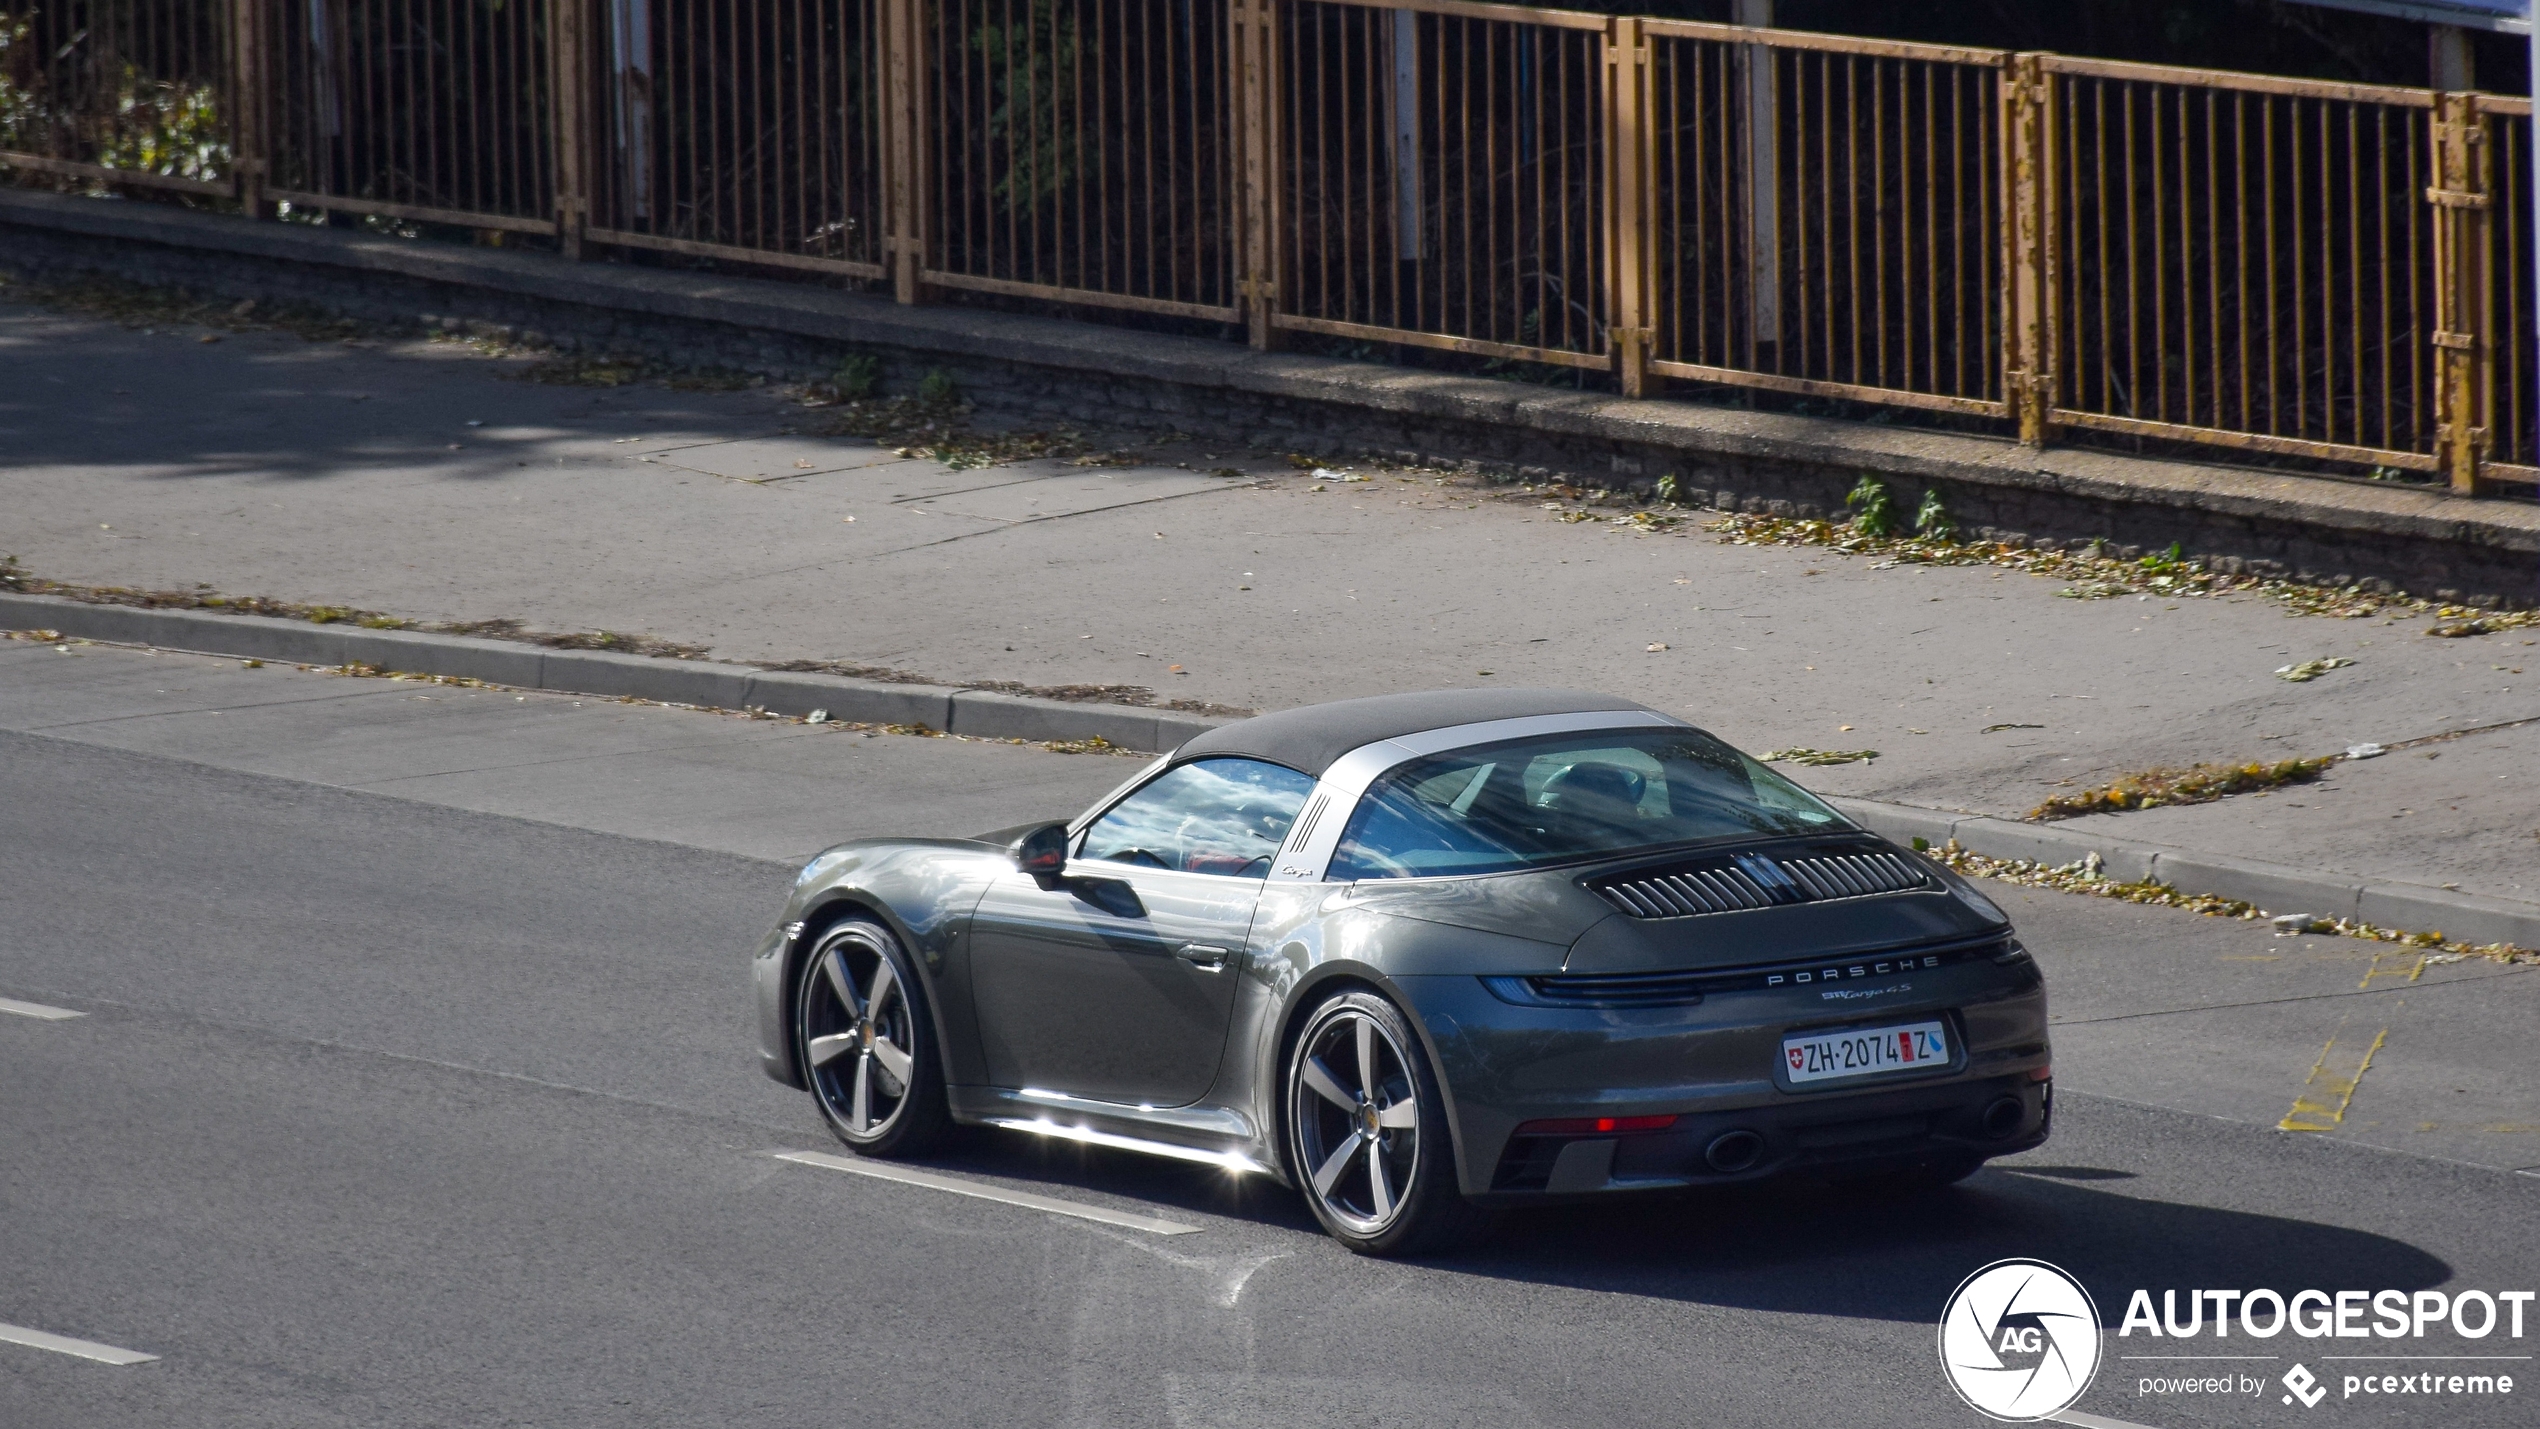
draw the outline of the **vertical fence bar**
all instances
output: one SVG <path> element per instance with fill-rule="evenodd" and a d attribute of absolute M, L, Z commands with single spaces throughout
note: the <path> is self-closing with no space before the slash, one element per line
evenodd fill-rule
<path fill-rule="evenodd" d="M 234 174 L 242 210 L 249 219 L 271 218 L 273 206 L 265 196 L 269 144 L 266 135 L 268 105 L 265 60 L 264 7 L 268 0 L 230 0 L 230 92 L 227 97 L 231 114 Z"/>
<path fill-rule="evenodd" d="M 2425 192 L 2435 224 L 2434 254 L 2435 325 L 2429 339 L 2436 351 L 2435 413 L 2438 473 L 2458 495 L 2476 494 L 2478 465 L 2487 436 L 2478 399 L 2484 385 L 2486 310 L 2484 283 L 2488 199 L 2483 149 L 2484 129 L 2472 94 L 2439 92 L 2431 131 L 2433 183 Z"/>
<path fill-rule="evenodd" d="M 926 197 L 931 181 L 924 98 L 925 40 L 922 31 L 924 0 L 878 0 L 882 21 L 882 64 L 886 257 L 898 303 L 921 303 L 927 296 L 919 275 L 929 253 Z"/>
<path fill-rule="evenodd" d="M 2004 226 L 2006 305 L 2009 321 L 2004 347 L 2006 388 L 2022 444 L 2042 447 L 2051 437 L 2049 416 L 2054 404 L 2054 302 L 2056 282 L 2053 215 L 2055 149 L 2051 82 L 2036 54 L 2012 56 L 2002 82 L 2005 180 L 2009 222 Z"/>
<path fill-rule="evenodd" d="M 1280 342 L 1274 320 L 1279 304 L 1279 209 L 1280 163 L 1276 53 L 1279 29 L 1273 0 L 1228 0 L 1230 87 L 1234 107 L 1240 188 L 1237 195 L 1239 303 L 1252 347 L 1272 351 Z"/>
<path fill-rule="evenodd" d="M 587 23 L 591 0 L 549 0 L 552 111 L 550 139 L 553 146 L 552 170 L 556 181 L 554 216 L 559 247 L 565 258 L 579 260 L 583 255 L 583 233 L 588 221 L 589 197 L 585 160 L 592 116 L 589 105 Z"/>
<path fill-rule="evenodd" d="M 1654 335 L 1654 142 L 1650 96 L 1650 45 L 1639 16 L 1612 19 L 1605 38 L 1608 131 L 1607 150 L 1612 170 L 1607 188 L 1604 220 L 1608 228 L 1611 342 L 1622 392 L 1631 398 L 1646 395 L 1649 363 Z"/>

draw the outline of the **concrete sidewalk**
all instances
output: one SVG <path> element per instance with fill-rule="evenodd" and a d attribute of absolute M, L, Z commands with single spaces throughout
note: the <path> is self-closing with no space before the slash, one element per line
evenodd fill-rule
<path fill-rule="evenodd" d="M 83 584 L 216 589 L 446 621 L 515 617 L 536 628 L 646 631 L 741 661 L 834 660 L 912 672 L 942 683 L 1143 686 L 1159 699 L 1260 709 L 1404 688 L 1547 683 L 1606 689 L 1694 719 L 1747 748 L 1878 749 L 1876 762 L 1804 770 L 1827 793 L 2013 817 L 2048 795 L 2156 765 L 2330 753 L 2540 716 L 2521 634 L 2426 640 L 2422 621 L 2297 619 L 2260 600 L 2059 600 L 2057 582 L 1980 568 L 1891 567 L 1815 549 L 1757 549 L 1579 521 L 1485 488 L 1376 471 L 1372 480 L 1319 479 L 1269 455 L 1167 448 L 1152 465 L 1038 462 L 958 472 L 852 440 L 803 435 L 819 418 L 768 394 L 532 386 L 454 344 L 319 345 L 280 335 L 145 331 L 29 308 L 0 308 L 0 547 L 40 576 Z M 2159 843 L 2540 903 L 2540 849 L 2528 795 L 2539 725 L 2343 765 L 2321 784 L 2213 804 L 2091 819 Z M 2328 655 L 2357 662 L 2304 685 L 2275 679 L 2276 667 Z"/>

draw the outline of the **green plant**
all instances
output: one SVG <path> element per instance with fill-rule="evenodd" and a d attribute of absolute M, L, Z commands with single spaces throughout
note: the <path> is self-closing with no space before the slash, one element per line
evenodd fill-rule
<path fill-rule="evenodd" d="M 971 34 L 971 46 L 982 58 L 997 102 L 989 115 L 989 136 L 1002 144 L 1008 158 L 1004 174 L 992 186 L 992 193 L 1009 208 L 1032 212 L 1078 178 L 1082 164 L 1080 135 L 1086 124 L 1077 77 L 1101 71 L 1099 53 L 1087 54 L 1081 35 L 1074 6 L 1061 10 L 1054 0 L 1033 0 L 1025 17 L 1015 23 L 982 25 Z"/>
<path fill-rule="evenodd" d="M 2183 556 L 2183 545 L 2175 540 L 2165 552 L 2148 553 L 2139 559 L 2139 564 L 2145 571 L 2155 574 L 2171 574 L 2186 570 L 2189 565 Z"/>
<path fill-rule="evenodd" d="M 1869 536 L 1882 537 L 1894 534 L 1896 522 L 1892 509 L 1892 498 L 1885 484 L 1876 477 L 1864 475 L 1846 498 L 1846 506 L 1856 509 L 1851 524 L 1858 531 Z"/>
<path fill-rule="evenodd" d="M 1672 504 L 1678 500 L 1681 488 L 1677 476 L 1673 471 L 1660 476 L 1656 484 L 1656 494 L 1660 501 Z"/>
<path fill-rule="evenodd" d="M 935 368 L 926 373 L 919 383 L 918 394 L 920 400 L 931 405 L 950 406 L 959 400 L 959 389 L 951 375 L 942 368 Z"/>
<path fill-rule="evenodd" d="M 831 382 L 842 400 L 862 400 L 874 396 L 879 390 L 882 374 L 882 365 L 878 359 L 868 354 L 850 354 L 839 361 L 831 376 Z"/>
<path fill-rule="evenodd" d="M 1914 523 L 1916 535 L 1937 539 L 1946 539 L 1954 535 L 1956 529 L 1954 521 L 1947 511 L 1937 489 L 1927 489 L 1919 506 Z"/>

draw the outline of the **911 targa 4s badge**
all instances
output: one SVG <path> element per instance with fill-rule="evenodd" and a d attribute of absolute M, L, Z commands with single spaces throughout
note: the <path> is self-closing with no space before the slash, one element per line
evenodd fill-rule
<path fill-rule="evenodd" d="M 1783 777 L 1698 728 L 1627 701 L 1576 691 L 1466 690 L 1342 701 L 1233 722 L 1189 741 L 1077 817 L 962 839 L 864 839 L 830 848 L 807 865 L 753 964 L 762 1060 L 770 1077 L 808 1091 L 838 1138 L 864 1156 L 918 1157 L 957 1122 L 1084 1140 L 1269 1175 L 1299 1190 L 1329 1233 L 1362 1254 L 1410 1254 L 1467 1238 L 1500 1206 L 1805 1174 L 1942 1184 L 2047 1138 L 2052 1088 L 2043 980 L 1999 909 L 1945 868 L 1870 834 Z"/>

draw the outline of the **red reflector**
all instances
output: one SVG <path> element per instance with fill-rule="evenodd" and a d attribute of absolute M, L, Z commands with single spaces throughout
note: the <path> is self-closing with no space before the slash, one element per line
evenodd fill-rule
<path fill-rule="evenodd" d="M 2046 1082 L 2052 1080 L 2051 1066 L 2042 1066 L 2032 1070 L 2029 1078 L 2034 1082 Z"/>
<path fill-rule="evenodd" d="M 1650 1132 L 1668 1129 L 1679 1119 L 1675 1114 L 1662 1115 L 1553 1119 L 1531 1121 L 1521 1124 L 1514 1135 L 1584 1135 Z"/>

